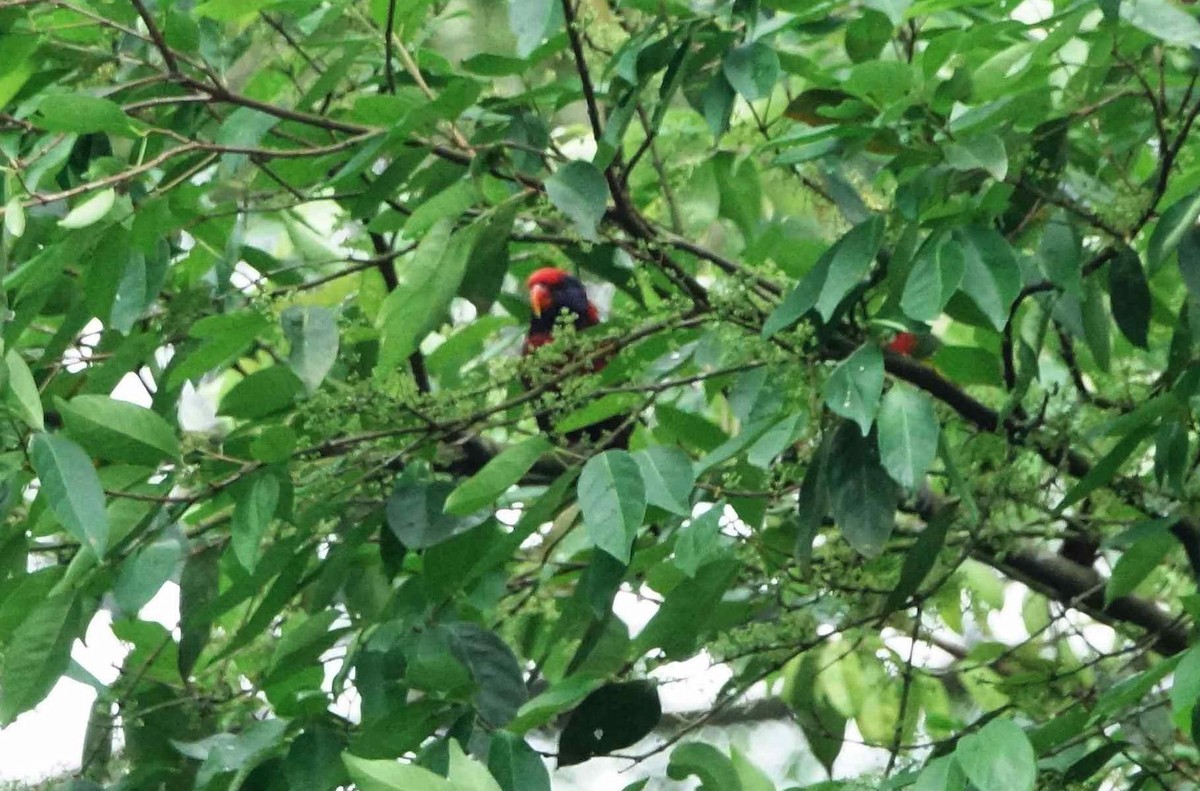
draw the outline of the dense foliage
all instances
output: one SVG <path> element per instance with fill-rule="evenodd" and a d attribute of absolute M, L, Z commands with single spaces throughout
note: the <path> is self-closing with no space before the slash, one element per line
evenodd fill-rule
<path fill-rule="evenodd" d="M 552 768 L 606 755 L 670 755 L 666 775 L 629 786 L 765 791 L 809 784 L 855 741 L 884 751 L 878 770 L 841 763 L 822 789 L 1187 788 L 1200 781 L 1200 650 L 1190 648 L 1200 554 L 1197 407 L 1200 394 L 1200 140 L 1191 132 L 1200 110 L 1200 20 L 1173 0 L 593 0 L 200 0 L 10 0 L 0 4 L 0 114 L 4 424 L 0 426 L 0 724 L 34 707 L 64 674 L 98 689 L 78 787 L 522 791 L 550 789 Z M 522 358 L 527 274 L 546 265 L 579 273 L 606 319 Z M 804 731 L 799 775 L 770 779 L 748 757 L 697 737 L 704 723 L 736 721 L 773 702 Z M 728 668 L 729 682 L 697 710 L 665 719 L 656 682 L 664 665 L 699 656 Z M 71 665 L 71 649 L 101 607 L 130 651 L 112 684 Z M 627 449 L 561 435 L 613 415 L 635 427 Z M 171 580 L 180 588 L 176 633 L 138 613 Z M 633 631 L 613 608 L 641 607 L 649 622 Z M 539 432 L 535 412 L 552 412 L 557 434 Z"/>

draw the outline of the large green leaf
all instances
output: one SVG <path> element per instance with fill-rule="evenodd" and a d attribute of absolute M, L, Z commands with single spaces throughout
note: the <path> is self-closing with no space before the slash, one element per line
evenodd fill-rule
<path fill-rule="evenodd" d="M 179 458 L 180 446 L 174 430 L 161 416 L 151 410 L 132 403 L 98 395 L 80 395 L 68 402 L 58 401 L 59 412 L 63 416 L 68 435 L 93 455 L 116 462 L 153 466 Z"/>
<path fill-rule="evenodd" d="M 948 237 L 935 244 L 931 241 L 922 248 L 906 281 L 901 300 L 901 307 L 910 318 L 919 321 L 931 321 L 939 316 L 951 298 L 959 289 L 965 270 L 965 261 L 961 245 L 957 240 Z"/>
<path fill-rule="evenodd" d="M 464 516 L 458 516 L 446 512 L 446 503 L 454 488 L 453 484 L 443 481 L 424 481 L 403 477 L 397 483 L 386 503 L 386 517 L 388 525 L 393 533 L 408 549 L 419 550 L 434 546 L 478 526 L 487 518 L 487 514 L 478 512 Z"/>
<path fill-rule="evenodd" d="M 544 437 L 539 436 L 524 441 L 506 449 L 488 462 L 480 471 L 457 486 L 446 499 L 444 507 L 445 512 L 457 516 L 467 516 L 490 505 L 502 494 L 521 479 L 544 453 L 548 452 L 552 446 Z"/>
<path fill-rule="evenodd" d="M 870 430 L 880 405 L 884 379 L 884 367 L 883 356 L 877 346 L 869 342 L 861 347 L 839 364 L 827 379 L 822 391 L 826 406 L 833 412 L 857 423 L 864 437 Z"/>
<path fill-rule="evenodd" d="M 894 527 L 894 515 L 901 491 L 879 462 L 874 442 L 863 436 L 850 422 L 843 422 L 838 428 L 831 445 L 828 478 L 831 508 L 834 518 L 847 541 L 860 553 L 873 558 L 881 552 Z"/>
<path fill-rule="evenodd" d="M 488 751 L 488 769 L 504 791 L 551 791 L 550 775 L 540 756 L 521 737 L 505 731 L 497 731 L 493 733 Z"/>
<path fill-rule="evenodd" d="M 290 344 L 289 364 L 296 375 L 304 384 L 309 393 L 315 392 L 336 362 L 339 348 L 339 336 L 335 314 L 329 309 L 317 306 L 292 306 L 283 311 L 280 318 L 284 333 Z"/>
<path fill-rule="evenodd" d="M 659 722 L 662 711 L 656 686 L 648 680 L 607 684 L 591 693 L 571 714 L 559 737 L 558 748 L 558 766 L 568 766 L 633 745 L 649 734 Z"/>
<path fill-rule="evenodd" d="M 231 544 L 235 557 L 247 571 L 253 572 L 262 552 L 262 542 L 271 521 L 275 515 L 280 495 L 279 479 L 269 473 L 255 476 L 247 487 L 241 490 L 234 512 L 231 529 Z"/>
<path fill-rule="evenodd" d="M 1034 787 L 1037 777 L 1036 757 L 1028 738 L 1022 730 L 1009 719 L 993 719 L 978 732 L 966 735 L 959 741 L 955 751 L 955 757 L 969 780 L 981 791 L 1031 791 Z"/>
<path fill-rule="evenodd" d="M 7 386 L 5 394 L 6 403 L 15 415 L 30 428 L 40 431 L 44 429 L 44 416 L 41 397 L 29 367 L 17 351 L 10 349 L 5 356 L 6 378 Z"/>
<path fill-rule="evenodd" d="M 641 471 L 647 503 L 681 515 L 691 514 L 689 502 L 696 479 L 691 461 L 683 451 L 673 447 L 662 445 L 655 445 L 632 454 Z"/>
<path fill-rule="evenodd" d="M 622 562 L 628 562 L 633 543 L 642 524 L 647 504 L 647 495 L 639 463 L 626 451 L 610 450 L 591 458 L 584 466 L 577 485 L 579 504 L 589 536 L 596 546 Z"/>
<path fill-rule="evenodd" d="M 689 742 L 681 745 L 672 750 L 667 770 L 668 776 L 676 780 L 684 780 L 693 775 L 700 779 L 701 783 L 699 787 L 702 791 L 743 791 L 741 780 L 730 759 L 723 753 L 711 745 L 701 742 Z"/>
<path fill-rule="evenodd" d="M 546 192 L 552 203 L 570 219 L 581 236 L 589 241 L 598 241 L 597 230 L 606 208 L 609 193 L 607 183 L 601 171 L 593 164 L 579 160 L 575 160 L 566 164 L 546 180 Z"/>
<path fill-rule="evenodd" d="M 443 219 L 436 222 L 423 236 L 413 257 L 397 264 L 397 287 L 383 302 L 376 323 L 380 333 L 380 349 L 376 371 L 393 371 L 413 353 L 424 336 L 442 322 L 452 300 L 459 288 L 469 258 L 482 226 L 475 224 L 455 232 L 453 220 Z"/>
<path fill-rule="evenodd" d="M 109 524 L 105 508 L 105 497 L 99 477 L 86 453 L 77 444 L 62 436 L 41 433 L 34 436 L 30 444 L 30 458 L 41 483 L 41 493 L 62 526 L 75 538 L 90 548 L 97 558 L 103 558 L 108 544 Z"/>
<path fill-rule="evenodd" d="M 1143 349 L 1147 348 L 1149 324 L 1151 315 L 1151 295 L 1139 257 L 1131 248 L 1123 248 L 1109 265 L 1108 274 L 1109 293 L 1113 317 L 1122 333 L 1132 344 Z"/>
<path fill-rule="evenodd" d="M 79 630 L 79 603 L 75 597 L 67 594 L 57 594 L 35 603 L 17 628 L 5 642 L 7 646 L 0 676 L 0 724 L 7 726 L 20 714 L 31 709 L 43 700 L 69 665 L 72 644 Z"/>
<path fill-rule="evenodd" d="M 723 71 L 731 86 L 748 101 L 768 97 L 780 73 L 779 57 L 772 47 L 761 41 L 757 41 L 746 45 L 732 49 L 725 55 L 722 65 Z"/>
<path fill-rule="evenodd" d="M 962 290 L 985 315 L 996 329 L 1002 329 L 1007 324 L 1010 309 L 1020 290 L 1021 282 L 1020 268 L 1007 241 L 994 230 L 977 226 L 970 226 L 955 233 L 963 248 L 965 263 Z"/>
<path fill-rule="evenodd" d="M 905 385 L 897 384 L 891 388 L 883 400 L 877 417 L 878 431 L 878 445 L 881 462 L 893 480 L 909 490 L 914 490 L 923 480 L 936 455 L 940 428 L 932 399 L 927 394 Z"/>

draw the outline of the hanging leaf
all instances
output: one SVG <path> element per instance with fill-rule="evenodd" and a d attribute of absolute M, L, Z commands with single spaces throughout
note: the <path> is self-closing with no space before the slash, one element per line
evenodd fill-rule
<path fill-rule="evenodd" d="M 109 527 L 104 494 L 99 478 L 86 453 L 78 445 L 62 436 L 39 433 L 30 442 L 30 459 L 41 483 L 41 493 L 62 526 L 75 538 L 89 547 L 97 558 L 103 558 L 107 547 Z"/>
<path fill-rule="evenodd" d="M 628 563 L 633 543 L 642 525 L 647 503 L 646 491 L 639 463 L 626 451 L 610 450 L 591 458 L 584 466 L 578 482 L 579 504 L 589 536 L 596 546 L 624 563 Z"/>
<path fill-rule="evenodd" d="M 1036 758 L 1032 746 L 1024 732 L 1010 720 L 994 719 L 976 733 L 969 734 L 960 739 L 955 750 L 955 757 L 969 780 L 981 791 L 1033 791 L 1037 777 Z"/>
<path fill-rule="evenodd" d="M 726 55 L 722 64 L 723 71 L 731 86 L 748 101 L 752 101 L 769 96 L 772 89 L 779 77 L 780 69 L 779 58 L 775 50 L 761 41 L 757 41 L 750 44 L 732 49 Z"/>
<path fill-rule="evenodd" d="M 72 208 L 70 212 L 58 222 L 59 227 L 70 230 L 85 228 L 96 223 L 105 217 L 115 205 L 116 193 L 114 189 L 108 188 L 97 191 L 89 196 Z"/>
<path fill-rule="evenodd" d="M 5 395 L 5 402 L 16 416 L 29 427 L 38 431 L 44 430 L 44 416 L 41 397 L 31 371 L 19 353 L 14 349 L 9 349 L 5 356 L 7 389 Z"/>
<path fill-rule="evenodd" d="M 869 432 L 880 404 L 884 379 L 884 364 L 881 352 L 873 343 L 867 342 L 838 365 L 827 379 L 822 391 L 825 403 L 831 411 L 857 423 L 864 436 Z"/>
<path fill-rule="evenodd" d="M 387 502 L 386 517 L 389 527 L 395 536 L 410 550 L 422 550 L 439 544 L 476 527 L 486 520 L 490 514 L 481 512 L 460 516 L 446 512 L 446 501 L 455 487 L 452 483 L 441 481 L 428 482 L 402 477 L 397 483 Z"/>
<path fill-rule="evenodd" d="M 496 779 L 503 791 L 551 791 L 551 783 L 548 771 L 540 756 L 521 737 L 505 731 L 496 731 L 492 735 L 488 752 L 488 769 Z"/>
<path fill-rule="evenodd" d="M 609 193 L 608 186 L 603 174 L 594 164 L 579 160 L 573 160 L 555 172 L 545 183 L 546 193 L 552 203 L 570 219 L 581 236 L 588 241 L 598 241 L 597 228 L 606 210 Z"/>
<path fill-rule="evenodd" d="M 921 249 L 906 282 L 901 299 L 901 309 L 911 318 L 917 321 L 928 322 L 940 316 L 951 297 L 958 291 L 965 272 L 965 260 L 961 245 L 957 240 L 947 237 L 936 244 L 928 243 Z"/>
<path fill-rule="evenodd" d="M 656 685 L 647 681 L 635 681 L 605 685 L 592 693 L 573 711 L 559 738 L 558 747 L 558 763 L 560 767 L 573 765 L 635 744 L 650 733 L 658 725 L 662 712 Z"/>
<path fill-rule="evenodd" d="M 8 726 L 20 714 L 33 708 L 46 697 L 70 663 L 71 648 L 79 629 L 79 603 L 73 595 L 56 594 L 34 604 L 13 633 L 7 636 L 5 658 L 0 674 L 0 725 Z"/>
<path fill-rule="evenodd" d="M 336 318 L 332 310 L 318 306 L 291 306 L 284 310 L 280 317 L 284 334 L 290 345 L 288 361 L 291 368 L 310 394 L 316 391 L 336 362 L 339 346 L 339 338 Z"/>
<path fill-rule="evenodd" d="M 845 421 L 837 429 L 830 452 L 829 486 L 831 510 L 835 521 L 848 542 L 861 554 L 868 557 L 878 556 L 894 529 L 894 515 L 899 499 L 900 490 L 881 465 L 876 454 L 875 444 L 854 428 L 852 423 Z"/>
<path fill-rule="evenodd" d="M 677 448 L 663 445 L 655 445 L 632 454 L 640 469 L 648 503 L 676 514 L 687 515 L 691 513 L 690 500 L 696 478 L 692 463 L 686 454 Z"/>
<path fill-rule="evenodd" d="M 240 494 L 233 515 L 231 531 L 231 545 L 235 556 L 246 570 L 253 573 L 263 549 L 262 542 L 271 521 L 275 515 L 279 500 L 280 487 L 278 478 L 271 474 L 260 474 L 253 479 L 247 490 Z"/>
<path fill-rule="evenodd" d="M 1151 296 L 1146 277 L 1137 253 L 1126 247 L 1121 250 L 1108 266 L 1108 288 L 1113 317 L 1122 333 L 1133 345 L 1143 349 L 1147 348 L 1149 326 L 1151 310 Z"/>
<path fill-rule="evenodd" d="M 915 490 L 923 480 L 937 453 L 940 427 L 932 400 L 927 394 L 905 385 L 896 384 L 883 399 L 877 419 L 879 454 L 884 467 L 892 479 L 908 490 Z"/>

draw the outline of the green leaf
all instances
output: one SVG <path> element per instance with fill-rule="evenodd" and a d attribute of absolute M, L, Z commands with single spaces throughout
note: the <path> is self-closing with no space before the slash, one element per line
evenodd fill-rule
<path fill-rule="evenodd" d="M 1194 16 L 1164 0 L 1125 0 L 1120 5 L 1120 16 L 1128 23 L 1169 44 L 1192 47 L 1200 46 L 1200 24 Z"/>
<path fill-rule="evenodd" d="M 593 164 L 579 160 L 574 160 L 559 168 L 545 183 L 546 193 L 553 205 L 570 219 L 581 236 L 588 241 L 599 241 L 597 228 L 604 215 L 609 195 L 608 185 L 602 172 Z"/>
<path fill-rule="evenodd" d="M 506 729 L 512 733 L 521 734 L 545 724 L 562 712 L 575 706 L 600 685 L 603 681 L 584 675 L 572 675 L 550 686 L 550 688 L 530 700 L 521 707 L 516 718 L 507 725 Z"/>
<path fill-rule="evenodd" d="M 590 538 L 596 546 L 624 563 L 628 563 L 633 543 L 642 524 L 647 504 L 647 496 L 640 465 L 629 453 L 619 450 L 610 450 L 592 457 L 584 466 L 577 487 L 580 508 Z"/>
<path fill-rule="evenodd" d="M 923 480 L 937 453 L 940 427 L 932 400 L 927 394 L 906 385 L 898 384 L 891 388 L 883 400 L 877 417 L 879 453 L 883 466 L 895 481 L 910 491 L 915 490 Z"/>
<path fill-rule="evenodd" d="M 528 58 L 558 24 L 561 13 L 561 6 L 554 0 L 509 0 L 509 20 L 510 28 L 517 41 L 517 52 L 523 58 Z"/>
<path fill-rule="evenodd" d="M 997 135 L 985 132 L 947 145 L 945 149 L 946 162 L 950 167 L 961 171 L 984 170 L 997 181 L 1004 181 L 1008 171 L 1008 159 L 1003 142 Z"/>
<path fill-rule="evenodd" d="M 482 764 L 466 756 L 457 740 L 451 738 L 448 743 L 449 760 L 448 771 L 448 779 L 454 784 L 455 788 L 464 791 L 503 791 L 495 779 Z"/>
<path fill-rule="evenodd" d="M 1175 545 L 1175 540 L 1166 530 L 1161 530 L 1144 537 L 1125 550 L 1114 567 L 1105 589 L 1105 606 L 1120 597 L 1131 593 L 1147 576 L 1161 565 L 1163 559 Z"/>
<path fill-rule="evenodd" d="M 342 759 L 352 780 L 361 791 L 462 791 L 448 780 L 426 769 L 410 764 L 399 763 L 394 760 L 369 760 L 356 757 L 348 753 L 343 753 Z"/>
<path fill-rule="evenodd" d="M 344 740 L 331 728 L 316 726 L 307 728 L 292 742 L 284 763 L 284 773 L 289 791 L 332 791 L 339 786 L 348 784 L 350 779 L 345 766 L 341 760 L 341 753 L 344 747 Z"/>
<path fill-rule="evenodd" d="M 424 336 L 441 324 L 462 280 L 467 261 L 483 227 L 477 223 L 458 231 L 453 231 L 453 220 L 443 219 L 435 223 L 423 237 L 412 259 L 397 266 L 398 286 L 385 299 L 375 323 L 381 334 L 377 372 L 391 371 L 402 365 L 417 348 Z"/>
<path fill-rule="evenodd" d="M 1046 223 L 1038 249 L 1038 257 L 1042 270 L 1050 281 L 1067 293 L 1078 297 L 1082 296 L 1081 247 L 1081 240 L 1074 226 L 1061 216 Z"/>
<path fill-rule="evenodd" d="M 1196 705 L 1200 697 L 1200 646 L 1193 645 L 1189 650 L 1182 655 L 1176 667 L 1170 694 L 1173 709 L 1178 713 Z"/>
<path fill-rule="evenodd" d="M 1016 725 L 1007 719 L 994 719 L 976 733 L 969 734 L 960 739 L 955 750 L 955 757 L 969 780 L 981 791 L 1033 791 L 1037 777 L 1036 757 L 1027 735 Z"/>
<path fill-rule="evenodd" d="M 881 465 L 876 454 L 875 444 L 855 430 L 850 422 L 844 421 L 837 429 L 830 452 L 829 487 L 833 517 L 844 536 L 854 549 L 864 556 L 875 557 L 881 552 L 894 528 L 894 515 L 901 491 Z"/>
<path fill-rule="evenodd" d="M 290 345 L 288 361 L 291 368 L 310 394 L 316 391 L 335 363 L 339 348 L 339 337 L 335 314 L 329 309 L 317 306 L 291 306 L 284 310 L 280 317 L 284 334 Z"/>
<path fill-rule="evenodd" d="M 825 382 L 822 393 L 825 404 L 834 413 L 856 422 L 864 436 L 869 432 L 880 404 L 884 380 L 884 363 L 881 351 L 869 341 L 840 363 Z"/>
<path fill-rule="evenodd" d="M 692 462 L 682 450 L 671 446 L 655 445 L 632 454 L 640 469 L 648 504 L 685 516 L 691 513 L 690 498 L 695 485 L 696 477 Z"/>
<path fill-rule="evenodd" d="M 202 650 L 208 641 L 213 618 L 212 605 L 217 600 L 219 577 L 220 545 L 210 545 L 197 551 L 193 549 L 186 559 L 180 578 L 180 638 L 178 652 L 178 667 L 181 679 L 188 679 Z"/>
<path fill-rule="evenodd" d="M 70 230 L 81 229 L 94 224 L 104 218 L 114 206 L 117 194 L 113 188 L 107 188 L 95 192 L 73 207 L 58 223 L 59 227 Z"/>
<path fill-rule="evenodd" d="M 912 0 L 865 0 L 864 6 L 880 11 L 887 15 L 891 22 L 895 25 L 898 25 L 905 20 L 905 12 L 913 5 Z"/>
<path fill-rule="evenodd" d="M 780 75 L 780 60 L 774 49 L 760 41 L 731 49 L 725 56 L 722 63 L 722 70 L 730 85 L 749 102 L 769 96 Z"/>
<path fill-rule="evenodd" d="M 476 474 L 459 484 L 447 497 L 444 508 L 446 513 L 458 516 L 467 516 L 493 504 L 500 495 L 519 482 L 540 457 L 553 448 L 551 444 L 545 437 L 537 436 L 508 448 L 490 460 Z"/>
<path fill-rule="evenodd" d="M 1007 324 L 1010 309 L 1019 293 L 1021 285 L 1020 268 L 1008 242 L 995 230 L 978 226 L 970 226 L 955 233 L 962 246 L 965 258 L 965 269 L 961 288 L 990 321 L 998 331 Z"/>
<path fill-rule="evenodd" d="M 231 545 L 238 562 L 252 574 L 262 553 L 262 541 L 275 514 L 279 502 L 280 486 L 278 478 L 271 474 L 261 474 L 253 478 L 248 489 L 239 496 L 233 515 L 231 531 Z"/>
<path fill-rule="evenodd" d="M 5 394 L 5 402 L 16 416 L 29 427 L 38 431 L 44 430 L 44 416 L 41 397 L 31 371 L 17 350 L 9 349 L 5 356 L 7 388 Z"/>
<path fill-rule="evenodd" d="M 725 592 L 733 582 L 740 564 L 730 557 L 720 556 L 699 569 L 693 578 L 686 578 L 670 590 L 662 604 L 634 642 L 638 655 L 655 647 L 661 648 L 668 659 L 681 660 L 688 658 L 698 649 L 700 643 L 713 629 L 713 616 Z"/>
<path fill-rule="evenodd" d="M 1098 367 L 1104 372 L 1109 371 L 1111 366 L 1111 328 L 1112 324 L 1103 297 L 1103 287 L 1098 277 L 1091 277 L 1085 282 L 1083 299 L 1080 308 L 1085 341 Z"/>
<path fill-rule="evenodd" d="M 58 399 L 57 403 L 68 434 L 92 455 L 112 461 L 155 467 L 161 463 L 179 458 L 181 450 L 174 430 L 161 416 L 151 410 L 135 404 L 99 395 L 83 395 L 73 398 L 69 403 Z"/>
<path fill-rule="evenodd" d="M 674 565 L 690 578 L 694 578 L 700 569 L 719 555 L 724 550 L 720 530 L 720 521 L 724 508 L 723 504 L 719 503 L 691 521 L 678 531 L 674 546 Z"/>
<path fill-rule="evenodd" d="M 53 93 L 44 97 L 38 105 L 35 120 L 38 126 L 48 131 L 82 134 L 105 133 L 132 137 L 131 118 L 122 111 L 119 105 L 110 100 L 81 93 Z"/>
<path fill-rule="evenodd" d="M 504 791 L 551 791 L 551 783 L 549 774 L 540 756 L 521 737 L 506 731 L 496 731 L 492 735 L 488 752 L 488 769 Z"/>
<path fill-rule="evenodd" d="M 79 607 L 75 596 L 58 594 L 37 602 L 13 633 L 5 636 L 6 651 L 0 677 L 0 725 L 8 726 L 22 713 L 31 709 L 43 700 L 69 666 L 71 648 L 79 628 Z"/>
<path fill-rule="evenodd" d="M 949 506 L 940 510 L 929 522 L 906 553 L 899 579 L 885 602 L 881 611 L 881 615 L 889 614 L 903 606 L 910 596 L 914 595 L 935 565 L 944 546 L 947 533 L 957 513 L 957 507 Z"/>
<path fill-rule="evenodd" d="M 608 684 L 591 693 L 572 713 L 560 735 L 558 745 L 558 767 L 570 766 L 635 744 L 654 730 L 661 717 L 661 707 L 656 686 L 649 681 L 637 681 Z"/>
<path fill-rule="evenodd" d="M 411 550 L 427 549 L 474 528 L 481 524 L 490 514 L 478 512 L 464 516 L 447 513 L 445 508 L 447 500 L 454 488 L 453 484 L 445 481 L 425 482 L 402 477 L 397 483 L 387 502 L 386 517 L 389 528 L 405 547 Z"/>
<path fill-rule="evenodd" d="M 246 376 L 229 390 L 221 400 L 218 414 L 244 420 L 256 420 L 281 411 L 291 406 L 303 388 L 303 383 L 289 367 L 282 365 L 273 365 Z"/>
<path fill-rule="evenodd" d="M 23 206 L 19 198 L 14 195 L 6 204 L 4 210 L 4 226 L 9 235 L 15 238 L 20 238 L 24 233 L 26 225 L 26 218 Z"/>
<path fill-rule="evenodd" d="M 517 659 L 510 648 L 494 633 L 472 623 L 463 622 L 451 624 L 445 628 L 450 637 L 450 648 L 454 655 L 470 672 L 476 684 L 473 702 L 482 720 L 492 726 L 501 727 L 511 721 L 528 698 L 524 677 Z"/>
<path fill-rule="evenodd" d="M 1113 478 L 1125 462 L 1148 437 L 1153 430 L 1153 426 L 1144 426 L 1131 431 L 1124 437 L 1104 456 L 1093 465 L 1090 471 L 1071 488 L 1056 509 L 1056 513 L 1062 513 L 1065 509 L 1078 502 L 1098 488 L 1107 485 Z"/>
<path fill-rule="evenodd" d="M 729 758 L 712 745 L 701 742 L 689 742 L 678 746 L 672 751 L 666 773 L 671 779 L 683 781 L 694 774 L 701 782 L 698 791 L 743 791 L 740 777 Z"/>
<path fill-rule="evenodd" d="M 1148 348 L 1148 335 L 1151 312 L 1151 294 L 1138 254 L 1129 248 L 1123 248 L 1108 266 L 1108 286 L 1113 317 L 1122 333 L 1133 345 L 1144 349 Z"/>
<path fill-rule="evenodd" d="M 954 755 L 944 755 L 929 762 L 921 772 L 917 779 L 916 783 L 911 786 L 910 791 L 963 791 L 966 787 L 966 778 Z"/>
<path fill-rule="evenodd" d="M 30 444 L 30 455 L 33 467 L 41 483 L 41 494 L 60 523 L 72 536 L 89 547 L 97 558 L 103 558 L 107 545 L 109 530 L 104 494 L 98 475 L 84 450 L 70 440 L 61 436 L 40 433 L 34 436 Z"/>
<path fill-rule="evenodd" d="M 35 604 L 17 628 L 5 641 L 4 667 L 0 671 L 0 725 L 10 725 L 17 716 L 38 705 L 50 692 L 71 663 L 71 647 L 79 628 L 79 606 L 76 598 L 63 594 L 56 594 Z"/>
<path fill-rule="evenodd" d="M 155 596 L 164 584 L 172 578 L 177 566 L 184 560 L 186 549 L 186 540 L 178 530 L 167 529 L 163 531 L 151 542 L 123 561 L 119 568 L 113 592 L 117 605 L 123 614 L 132 617 Z"/>
<path fill-rule="evenodd" d="M 921 249 L 905 284 L 901 299 L 901 308 L 911 319 L 924 322 L 931 321 L 940 316 L 949 300 L 958 290 L 962 282 L 965 270 L 965 259 L 961 244 L 956 239 L 945 237 L 938 244 L 928 243 Z"/>

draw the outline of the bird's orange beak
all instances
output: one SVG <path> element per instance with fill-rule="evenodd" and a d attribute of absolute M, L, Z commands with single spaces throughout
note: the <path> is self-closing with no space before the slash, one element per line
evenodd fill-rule
<path fill-rule="evenodd" d="M 541 284 L 535 284 L 530 289 L 530 302 L 532 311 L 535 317 L 540 317 L 542 313 L 550 308 L 553 304 L 553 300 L 550 289 L 546 286 Z"/>

